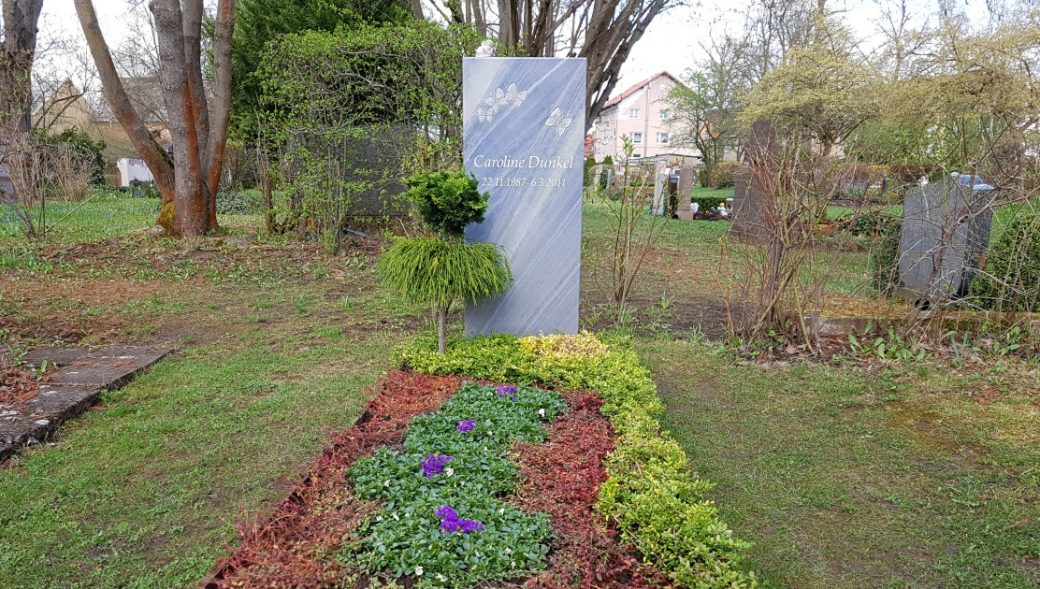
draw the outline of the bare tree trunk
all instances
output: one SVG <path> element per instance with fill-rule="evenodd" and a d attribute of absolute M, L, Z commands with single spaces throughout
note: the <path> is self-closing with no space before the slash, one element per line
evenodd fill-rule
<path fill-rule="evenodd" d="M 95 63 L 99 71 L 106 98 L 135 148 L 148 165 L 163 197 L 163 205 L 158 223 L 171 234 L 192 236 L 217 230 L 216 197 L 223 169 L 230 105 L 230 49 L 234 20 L 234 0 L 220 0 L 217 9 L 213 50 L 214 78 L 214 111 L 209 113 L 202 73 L 201 26 L 204 14 L 204 0 L 182 0 L 168 0 L 150 0 L 149 8 L 155 19 L 159 56 L 159 76 L 174 148 L 173 163 L 155 142 L 127 97 L 100 29 L 91 0 L 75 0 L 76 9 Z"/>
<path fill-rule="evenodd" d="M 446 353 L 446 326 L 448 310 L 448 306 L 443 306 L 437 305 L 435 312 L 437 324 L 438 342 L 438 353 L 442 355 Z"/>
<path fill-rule="evenodd" d="M 128 136 L 136 151 L 149 167 L 162 198 L 162 209 L 157 223 L 171 234 L 175 232 L 174 221 L 175 213 L 173 209 L 176 191 L 173 166 L 165 152 L 155 141 L 127 96 L 100 28 L 91 0 L 75 0 L 75 5 L 84 35 L 100 77 L 104 94 L 114 114 Z"/>
<path fill-rule="evenodd" d="M 211 229 L 217 229 L 216 208 L 216 201 L 224 164 L 226 142 L 230 116 L 231 94 L 231 47 L 234 22 L 234 0 L 220 0 L 217 7 L 217 14 L 215 23 L 213 57 L 214 67 L 213 110 L 210 114 L 213 118 L 202 168 L 208 170 L 208 174 L 210 225 Z"/>
<path fill-rule="evenodd" d="M 3 38 L 0 47 L 0 124 L 6 129 L 24 133 L 29 131 L 31 124 L 31 71 L 36 48 L 37 23 L 42 7 L 42 0 L 3 0 L 2 6 L 3 24 Z"/>
<path fill-rule="evenodd" d="M 208 228 L 207 198 L 202 179 L 197 116 L 189 80 L 188 67 L 185 54 L 184 17 L 178 0 L 150 0 L 149 7 L 154 16 L 157 34 L 160 64 L 160 81 L 166 101 L 177 169 L 175 174 L 174 229 L 179 235 L 190 236 L 204 234 Z M 202 0 L 189 0 L 196 3 Z"/>

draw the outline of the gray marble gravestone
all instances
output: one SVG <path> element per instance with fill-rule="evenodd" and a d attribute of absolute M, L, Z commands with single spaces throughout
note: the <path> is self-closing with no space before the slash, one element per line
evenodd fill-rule
<path fill-rule="evenodd" d="M 961 184 L 948 181 L 941 181 L 910 190 L 904 199 L 903 218 L 898 258 L 899 282 L 894 293 L 920 303 L 947 300 L 966 295 L 971 281 L 988 246 L 992 219 L 992 205 L 996 192 L 989 190 L 973 190 Z"/>
<path fill-rule="evenodd" d="M 525 335 L 544 333 L 577 333 L 578 326 L 583 168 L 583 140 L 585 132 L 586 62 L 583 58 L 464 58 L 463 63 L 463 95 L 464 159 L 466 170 L 478 179 L 480 190 L 491 193 L 484 223 L 467 226 L 466 237 L 468 242 L 483 241 L 499 246 L 510 262 L 514 283 L 504 294 L 466 307 L 466 336 L 494 333 Z"/>

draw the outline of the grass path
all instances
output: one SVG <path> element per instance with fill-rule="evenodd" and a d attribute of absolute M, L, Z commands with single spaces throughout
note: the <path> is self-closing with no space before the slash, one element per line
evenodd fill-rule
<path fill-rule="evenodd" d="M 172 587 L 193 585 L 210 568 L 232 535 L 232 525 L 244 515 L 258 513 L 281 497 L 309 460 L 316 456 L 328 431 L 349 427 L 364 405 L 365 390 L 387 366 L 389 349 L 397 338 L 386 334 L 315 341 L 268 329 L 239 334 L 241 341 L 231 345 L 224 341 L 186 351 L 158 366 L 128 387 L 104 396 L 104 407 L 65 427 L 55 446 L 28 451 L 19 465 L 0 472 L 0 587 Z"/>
<path fill-rule="evenodd" d="M 852 367 L 800 365 L 778 368 L 738 365 L 729 353 L 704 345 L 681 341 L 643 341 L 640 354 L 655 374 L 669 413 L 664 422 L 687 451 L 701 474 L 719 484 L 714 494 L 723 517 L 741 537 L 755 543 L 750 564 L 769 587 L 826 588 L 892 587 L 1032 588 L 1040 585 L 1040 446 L 1036 441 L 1040 415 L 1034 390 L 1035 368 L 1002 366 L 965 373 L 923 365 L 893 367 L 874 374 Z M 1002 393 L 986 406 L 973 400 L 973 393 L 994 386 Z"/>

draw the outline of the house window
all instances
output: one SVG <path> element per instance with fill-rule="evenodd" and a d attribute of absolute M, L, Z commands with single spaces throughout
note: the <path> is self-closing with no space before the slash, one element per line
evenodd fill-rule
<path fill-rule="evenodd" d="M 629 118 L 632 119 L 638 119 L 640 110 L 639 108 L 632 108 L 629 112 Z"/>
<path fill-rule="evenodd" d="M 668 120 L 670 115 L 670 111 L 668 109 L 664 109 L 659 112 L 660 120 L 664 121 Z"/>
<path fill-rule="evenodd" d="M 669 133 L 665 132 L 658 132 L 656 135 L 657 143 L 664 145 L 669 143 Z"/>
<path fill-rule="evenodd" d="M 640 132 L 634 132 L 631 137 L 632 143 L 637 144 L 641 144 L 643 141 L 643 134 Z"/>

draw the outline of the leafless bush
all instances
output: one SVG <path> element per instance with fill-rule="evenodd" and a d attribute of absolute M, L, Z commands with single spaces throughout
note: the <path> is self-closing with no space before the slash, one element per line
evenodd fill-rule
<path fill-rule="evenodd" d="M 5 195 L 5 200 L 19 221 L 24 234 L 31 239 L 44 238 L 48 229 L 47 201 L 76 202 L 84 199 L 89 189 L 92 163 L 70 145 L 62 143 L 47 143 L 30 134 L 18 133 L 7 133 L 1 142 L 4 146 L 3 165 L 7 169 L 14 192 L 13 198 Z"/>
<path fill-rule="evenodd" d="M 750 163 L 742 173 L 751 207 L 755 207 L 749 218 L 735 219 L 734 223 L 747 223 L 742 233 L 748 243 L 739 248 L 744 264 L 738 275 L 736 287 L 728 292 L 727 304 L 731 333 L 750 341 L 772 335 L 804 344 L 809 351 L 815 351 L 818 345 L 803 318 L 819 315 L 824 299 L 828 269 L 819 261 L 820 221 L 825 220 L 828 203 L 848 181 L 848 168 L 836 165 L 834 160 L 802 144 L 791 142 L 782 145 L 770 137 L 749 159 Z M 726 256 L 735 248 L 727 244 L 723 251 Z"/>
<path fill-rule="evenodd" d="M 648 255 L 656 244 L 669 218 L 663 211 L 663 203 L 655 202 L 655 176 L 653 166 L 632 165 L 630 157 L 626 157 L 615 173 L 615 184 L 606 202 L 611 216 L 611 225 L 614 234 L 610 257 L 608 261 L 611 280 L 611 289 L 618 325 L 628 318 L 628 301 Z M 626 150 L 631 157 L 632 149 L 626 139 Z"/>

